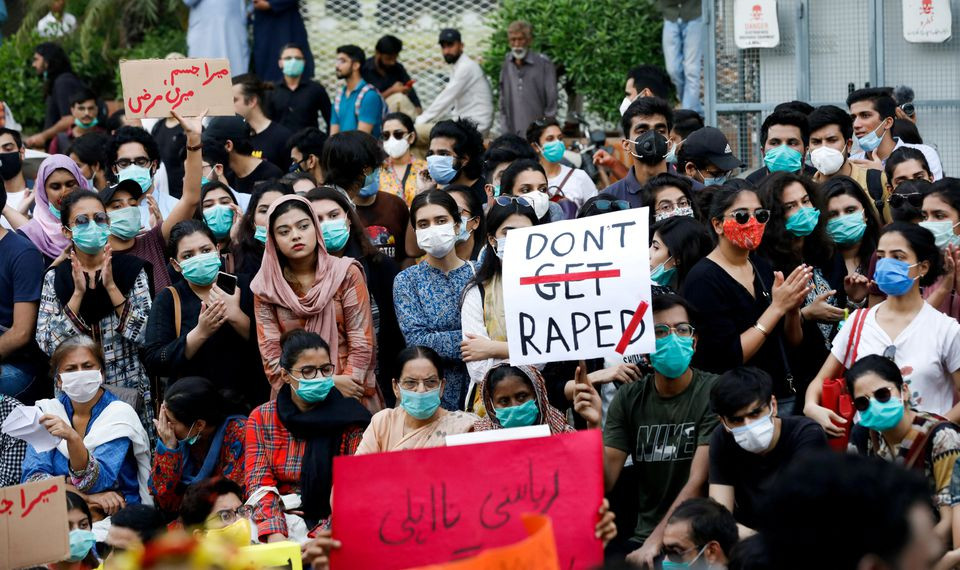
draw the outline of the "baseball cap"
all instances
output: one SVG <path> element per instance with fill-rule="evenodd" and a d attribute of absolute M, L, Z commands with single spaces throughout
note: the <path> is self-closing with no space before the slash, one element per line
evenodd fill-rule
<path fill-rule="evenodd" d="M 714 127 L 703 127 L 690 134 L 683 142 L 682 151 L 685 156 L 703 158 L 707 160 L 719 168 L 726 171 L 746 167 L 744 163 L 732 153 L 732 150 L 724 134 L 718 129 Z"/>
<path fill-rule="evenodd" d="M 99 197 L 104 204 L 108 204 L 113 198 L 118 191 L 127 191 L 134 199 L 138 199 L 143 196 L 143 191 L 139 183 L 132 179 L 127 179 L 107 187 L 99 191 Z"/>
<path fill-rule="evenodd" d="M 462 40 L 460 32 L 456 29 L 450 28 L 442 29 L 439 36 L 439 42 L 440 44 L 461 42 Z"/>
<path fill-rule="evenodd" d="M 204 142 L 211 140 L 215 140 L 223 142 L 227 140 L 235 141 L 245 140 L 251 138 L 251 127 L 241 116 L 237 115 L 229 116 L 213 117 L 203 130 L 201 140 Z"/>

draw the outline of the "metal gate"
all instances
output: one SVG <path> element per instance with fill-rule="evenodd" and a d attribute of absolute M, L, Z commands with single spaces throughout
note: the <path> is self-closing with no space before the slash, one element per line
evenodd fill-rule
<path fill-rule="evenodd" d="M 706 27 L 715 32 L 705 34 L 704 81 L 706 120 L 725 132 L 736 154 L 748 163 L 751 169 L 759 166 L 763 157 L 758 134 L 763 119 L 779 103 L 796 99 L 818 105 L 833 104 L 845 109 L 845 99 L 851 87 L 907 85 L 915 89 L 918 126 L 925 143 L 938 148 L 945 173 L 960 175 L 960 76 L 957 72 L 960 54 L 960 0 L 951 0 L 954 37 L 941 44 L 912 44 L 903 40 L 901 0 L 777 0 L 781 45 L 770 49 L 738 49 L 734 43 L 733 0 L 704 0 L 703 7 Z"/>

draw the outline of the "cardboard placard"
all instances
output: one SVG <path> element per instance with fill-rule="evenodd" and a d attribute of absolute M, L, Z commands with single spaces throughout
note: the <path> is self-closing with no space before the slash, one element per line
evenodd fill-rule
<path fill-rule="evenodd" d="M 594 536 L 603 494 L 601 437 L 598 429 L 544 438 L 344 457 L 334 459 L 333 535 L 343 546 L 331 552 L 331 567 L 337 569 L 361 568 L 399 569 L 466 559 L 489 549 L 514 543 L 526 536 L 521 519 L 522 514 L 542 514 L 553 520 L 560 566 L 565 569 L 587 569 L 603 563 L 602 542 Z"/>
<path fill-rule="evenodd" d="M 30 483 L 0 488 L 0 568 L 15 568 L 42 565 L 66 559 L 69 555 L 69 527 L 63 477 L 58 477 Z"/>
<path fill-rule="evenodd" d="M 637 208 L 607 214 L 525 228 L 512 229 L 507 235 L 503 267 L 504 301 L 510 363 L 515 365 L 609 357 L 621 357 L 625 354 L 649 353 L 655 349 L 652 314 L 650 310 L 651 292 L 648 247 L 648 208 Z"/>
<path fill-rule="evenodd" d="M 521 568 L 525 570 L 560 570 L 555 540 L 550 519 L 541 515 L 522 515 L 522 520 L 529 537 L 512 545 L 490 549 L 473 558 L 466 560 L 422 567 L 412 570 L 507 570 Z"/>
<path fill-rule="evenodd" d="M 902 0 L 903 34 L 906 41 L 913 43 L 941 43 L 949 40 L 952 35 L 952 16 L 950 0 Z"/>
<path fill-rule="evenodd" d="M 779 45 L 780 39 L 776 0 L 736 0 L 734 6 L 735 43 L 738 49 L 759 48 L 773 48 Z"/>
<path fill-rule="evenodd" d="M 151 59 L 120 61 L 120 68 L 125 116 L 140 118 L 162 118 L 171 116 L 171 109 L 186 117 L 199 116 L 206 109 L 208 116 L 231 116 L 235 114 L 232 98 L 232 85 L 228 59 Z"/>

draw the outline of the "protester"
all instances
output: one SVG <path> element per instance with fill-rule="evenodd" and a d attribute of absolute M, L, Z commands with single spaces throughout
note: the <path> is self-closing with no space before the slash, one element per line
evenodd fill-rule
<path fill-rule="evenodd" d="M 343 396 L 334 386 L 335 358 L 331 358 L 331 349 L 319 334 L 293 329 L 280 339 L 281 352 L 277 364 L 282 370 L 282 385 L 276 398 L 255 409 L 247 420 L 245 453 L 246 489 L 250 496 L 248 503 L 255 505 L 253 517 L 257 538 L 262 542 L 277 542 L 288 538 L 306 540 L 305 532 L 330 517 L 331 511 L 329 500 L 331 496 L 333 457 L 354 453 L 370 420 L 370 413 L 353 398 Z M 293 536 L 288 522 L 294 515 L 285 515 L 280 496 L 291 493 L 300 494 L 302 518 L 299 527 L 305 536 Z"/>
<path fill-rule="evenodd" d="M 624 88 L 625 96 L 619 107 L 621 117 L 633 101 L 640 97 L 656 97 L 666 100 L 670 98 L 671 92 L 671 78 L 663 68 L 651 65 L 640 65 L 630 69 L 627 75 Z"/>
<path fill-rule="evenodd" d="M 309 45 L 303 17 L 300 12 L 300 4 L 295 2 L 256 0 L 253 2 L 252 21 L 252 29 L 253 50 L 252 57 L 253 71 L 265 81 L 273 82 L 281 80 L 281 73 L 275 63 L 279 58 L 285 45 L 295 43 L 302 48 L 305 62 L 303 76 L 309 78 L 314 77 L 314 61 Z"/>
<path fill-rule="evenodd" d="M 237 264 L 231 251 L 232 237 L 238 232 L 242 221 L 243 213 L 238 203 L 236 195 L 224 184 L 220 182 L 211 182 L 202 186 L 200 203 L 194 215 L 195 220 L 203 222 L 214 235 L 221 259 L 221 268 L 226 272 L 232 274 L 238 274 Z"/>
<path fill-rule="evenodd" d="M 672 144 L 671 153 L 668 154 L 668 163 L 677 164 L 676 155 L 683 143 L 689 135 L 705 127 L 702 116 L 695 111 L 688 109 L 674 109 L 674 123 L 668 138 Z"/>
<path fill-rule="evenodd" d="M 229 401 L 231 396 L 218 389 L 211 381 L 201 377 L 191 376 L 177 379 L 167 390 L 155 424 L 158 435 L 149 486 L 158 508 L 169 513 L 180 511 L 184 488 L 213 476 L 223 476 L 241 487 L 244 483 L 244 444 L 246 415 L 243 407 Z"/>
<path fill-rule="evenodd" d="M 64 439 L 57 447 L 40 453 L 29 443 L 23 464 L 22 483 L 52 478 L 65 479 L 79 492 L 83 493 L 87 504 L 109 517 L 127 505 L 152 503 L 147 487 L 150 465 L 149 439 L 133 409 L 104 387 L 105 356 L 99 345 L 88 336 L 76 336 L 63 341 L 51 355 L 51 368 L 59 394 L 56 399 L 37 401 L 37 406 L 43 414 L 39 422 L 51 435 Z"/>
<path fill-rule="evenodd" d="M 65 491 L 69 534 L 68 536 L 70 553 L 66 560 L 51 564 L 46 567 L 56 570 L 92 570 L 99 567 L 100 563 L 95 546 L 96 538 L 92 531 L 93 525 L 93 516 L 89 507 L 83 497 L 73 491 Z"/>
<path fill-rule="evenodd" d="M 890 193 L 894 192 L 901 183 L 910 180 L 923 180 L 931 183 L 935 180 L 932 171 L 924 154 L 916 149 L 908 147 L 902 147 L 893 151 L 886 161 L 884 167 Z"/>
<path fill-rule="evenodd" d="M 170 215 L 179 202 L 170 196 L 169 189 L 164 181 L 164 167 L 160 163 L 161 156 L 157 142 L 152 136 L 140 127 L 123 126 L 119 128 L 110 140 L 108 148 L 108 161 L 112 174 L 111 181 L 122 182 L 129 179 L 139 183 L 141 192 L 146 198 L 137 202 L 140 206 L 141 226 L 149 228 L 159 226 L 165 217 Z M 201 118 L 193 118 L 186 120 L 190 124 L 194 134 L 199 134 L 201 127 Z M 177 150 L 177 159 L 180 163 L 179 172 L 183 173 L 185 168 L 181 146 Z M 154 236 L 150 241 L 161 249 L 159 236 Z M 197 142 L 196 137 L 190 137 L 193 142 Z"/>
<path fill-rule="evenodd" d="M 537 425 L 547 425 L 552 435 L 576 431 L 567 422 L 563 414 L 549 403 L 543 377 L 537 368 L 528 366 L 513 366 L 508 361 L 490 367 L 481 384 L 481 394 L 485 416 L 474 424 L 475 431 L 481 431 Z M 583 384 L 583 389 L 578 391 L 576 400 L 577 412 L 583 412 L 589 428 L 600 428 L 600 399 L 583 370 L 576 382 Z"/>
<path fill-rule="evenodd" d="M 383 98 L 390 113 L 402 113 L 410 117 L 414 117 L 422 113 L 422 105 L 413 85 L 414 81 L 409 75 L 403 65 L 398 61 L 398 57 L 403 48 L 403 44 L 400 39 L 392 35 L 385 35 L 378 40 L 375 46 L 374 56 L 366 60 L 361 68 L 361 72 L 363 79 L 377 89 Z"/>
<path fill-rule="evenodd" d="M 552 61 L 544 54 L 531 50 L 532 40 L 532 26 L 527 21 L 517 20 L 510 23 L 507 29 L 507 37 L 510 48 L 501 64 L 498 101 L 499 105 L 498 117 L 501 133 L 513 133 L 523 136 L 533 122 L 543 118 L 552 119 L 556 118 L 558 95 L 556 70 Z"/>
<path fill-rule="evenodd" d="M 842 175 L 836 175 L 824 183 L 821 190 L 827 206 L 827 232 L 836 245 L 844 261 L 845 271 L 844 285 L 847 296 L 847 308 L 857 308 L 862 306 L 867 297 L 868 289 L 865 275 L 870 261 L 875 252 L 880 230 L 880 221 L 874 204 L 862 190 L 861 186 L 853 179 Z"/>
<path fill-rule="evenodd" d="M 91 132 L 77 139 L 67 148 L 66 153 L 78 166 L 82 175 L 87 180 L 88 188 L 99 190 L 107 187 L 108 157 L 109 135 L 102 132 Z M 181 182 L 180 192 L 182 196 L 182 183 Z M 0 150 L 2 150 L 2 143 L 0 143 Z"/>
<path fill-rule="evenodd" d="M 62 47 L 55 43 L 45 42 L 38 45 L 34 50 L 31 64 L 38 76 L 42 77 L 45 112 L 42 131 L 25 139 L 25 146 L 32 148 L 44 148 L 57 134 L 66 130 L 73 122 L 74 118 L 70 111 L 70 96 L 86 87 L 73 71 L 68 56 Z"/>
<path fill-rule="evenodd" d="M 677 170 L 695 182 L 707 186 L 721 185 L 725 183 L 733 171 L 745 166 L 740 159 L 734 155 L 725 135 L 720 130 L 713 127 L 704 127 L 689 134 L 677 154 Z"/>
<path fill-rule="evenodd" d="M 275 82 L 275 86 L 266 102 L 266 112 L 269 117 L 294 133 L 307 128 L 316 128 L 320 125 L 318 116 L 322 115 L 328 129 L 331 123 L 331 102 L 325 88 L 305 73 L 306 65 L 305 52 L 299 43 L 288 43 L 281 50 L 278 64 L 282 72 L 282 79 Z"/>
<path fill-rule="evenodd" d="M 528 159 L 519 159 L 514 161 L 505 169 L 501 172 L 500 185 L 500 195 L 504 197 L 521 198 L 534 210 L 539 223 L 549 223 L 566 219 L 566 215 L 560 205 L 550 200 L 547 194 L 548 190 L 546 173 L 540 164 L 534 160 Z"/>
<path fill-rule="evenodd" d="M 239 75 L 247 72 L 250 64 L 250 50 L 248 44 L 248 8 L 246 0 L 184 0 L 184 4 L 189 8 L 188 26 L 186 38 L 189 58 L 228 58 L 232 75 Z"/>
<path fill-rule="evenodd" d="M 957 235 L 957 226 L 960 226 L 960 179 L 952 178 L 943 178 L 933 184 L 924 197 L 922 209 L 923 220 L 919 225 L 928 229 L 934 235 L 936 246 L 941 250 L 944 260 L 944 273 L 934 284 L 924 288 L 923 296 L 927 303 L 937 308 L 942 312 L 955 318 L 960 317 L 960 301 L 957 300 L 956 287 L 957 262 L 960 258 L 960 239 Z"/>
<path fill-rule="evenodd" d="M 930 182 L 924 179 L 905 180 L 897 185 L 888 199 L 892 220 L 902 222 L 917 224 L 923 220 L 923 215 L 921 209 L 924 196 L 931 186 Z"/>
<path fill-rule="evenodd" d="M 287 142 L 294 132 L 278 122 L 272 121 L 266 114 L 266 93 L 273 88 L 272 84 L 263 82 L 252 73 L 233 77 L 233 100 L 235 112 L 245 120 L 252 130 L 251 144 L 253 148 L 252 156 L 266 160 L 283 171 L 289 166 Z"/>
<path fill-rule="evenodd" d="M 202 139 L 203 143 L 217 146 L 227 153 L 229 171 L 226 176 L 227 181 L 235 191 L 247 195 L 251 194 L 256 183 L 261 181 L 279 178 L 283 175 L 283 171 L 271 162 L 253 156 L 254 150 L 250 125 L 240 115 L 231 117 L 214 117 L 208 123 L 203 132 Z"/>
<path fill-rule="evenodd" d="M 0 177 L 3 181 L 3 187 L 6 197 L 5 206 L 0 209 L 0 226 L 9 229 L 17 229 L 28 221 L 27 210 L 33 203 L 34 190 L 28 188 L 22 167 L 26 148 L 23 144 L 20 132 L 0 126 Z"/>
<path fill-rule="evenodd" d="M 283 182 L 259 182 L 255 187 L 251 195 L 246 211 L 232 231 L 232 240 L 231 251 L 237 274 L 256 275 L 261 266 L 267 235 L 268 218 L 267 213 L 271 205 L 282 197 L 294 194 L 294 190 Z"/>
<path fill-rule="evenodd" d="M 664 563 L 669 562 L 671 566 L 663 565 L 667 568 L 693 568 L 699 560 L 703 560 L 702 565 L 707 568 L 724 567 L 728 564 L 734 546 L 738 541 L 738 531 L 736 521 L 730 512 L 714 500 L 707 498 L 691 498 L 678 505 L 670 517 L 664 532 Z"/>
<path fill-rule="evenodd" d="M 701 11 L 701 4 L 694 0 L 681 0 L 676 2 L 660 2 L 663 20 L 662 45 L 666 68 L 676 88 L 682 107 L 702 113 L 703 109 L 700 99 L 700 90 L 701 61 L 703 56 L 702 36 L 704 29 L 704 23 Z"/>
<path fill-rule="evenodd" d="M 426 160 L 412 156 L 411 148 L 416 144 L 417 137 L 412 118 L 401 112 L 394 112 L 387 115 L 384 119 L 382 137 L 382 147 L 387 156 L 379 170 L 379 180 L 378 187 L 379 191 L 395 195 L 403 199 L 409 205 L 417 193 L 417 182 L 421 172 L 427 169 Z"/>
<path fill-rule="evenodd" d="M 312 177 L 311 188 L 316 187 L 320 181 L 324 181 L 324 175 L 321 160 L 323 148 L 327 138 L 326 134 L 315 127 L 306 127 L 293 135 L 288 141 L 291 168 L 296 165 L 295 173 L 305 174 Z M 289 172 L 286 176 L 290 176 Z"/>
<path fill-rule="evenodd" d="M 91 90 L 84 88 L 71 94 L 69 98 L 70 112 L 73 118 L 73 123 L 64 131 L 57 134 L 50 142 L 48 150 L 52 154 L 66 154 L 68 149 L 74 140 L 88 133 L 95 132 L 103 132 L 102 128 L 98 126 L 98 120 L 99 108 L 96 96 Z"/>
<path fill-rule="evenodd" d="M 160 512 L 152 507 L 141 504 L 133 504 L 123 508 L 111 517 L 111 524 L 105 541 L 106 547 L 110 550 L 110 554 L 106 557 L 104 567 L 113 568 L 115 564 L 122 564 L 117 561 L 121 554 L 128 553 L 142 552 L 148 544 L 161 535 L 165 530 L 164 520 Z"/>
<path fill-rule="evenodd" d="M 291 186 L 295 194 L 300 195 L 304 195 L 311 190 L 319 186 L 316 179 L 312 174 L 304 172 L 294 172 L 284 175 L 280 180 L 280 182 Z"/>
<path fill-rule="evenodd" d="M 211 530 L 225 530 L 229 527 L 242 527 L 246 532 L 246 544 L 250 542 L 252 524 L 249 519 L 253 509 L 243 503 L 244 493 L 242 483 L 223 476 L 216 476 L 196 481 L 186 488 L 179 509 L 179 518 L 185 529 L 192 530 L 195 537 Z"/>
<path fill-rule="evenodd" d="M 459 232 L 457 236 L 455 249 L 459 258 L 468 261 L 478 261 L 483 257 L 483 253 L 487 243 L 485 239 L 485 218 L 482 204 L 477 199 L 471 188 L 465 186 L 449 185 L 442 190 L 454 198 L 460 211 L 460 218 L 461 222 Z"/>
<path fill-rule="evenodd" d="M 745 180 L 752 185 L 760 185 L 769 174 L 777 172 L 786 172 L 811 176 L 816 172 L 815 168 L 804 166 L 804 160 L 809 140 L 809 125 L 805 115 L 789 110 L 781 110 L 770 114 L 761 125 L 760 142 L 764 152 L 763 159 L 763 166 L 748 175 Z"/>
<path fill-rule="evenodd" d="M 487 207 L 491 206 L 494 199 L 500 195 L 501 178 L 504 171 L 512 162 L 521 158 L 538 160 L 537 155 L 525 139 L 513 134 L 506 134 L 499 137 L 490 143 L 482 158 L 483 162 L 482 176 Z"/>
<path fill-rule="evenodd" d="M 333 102 L 330 126 L 330 134 L 358 130 L 376 137 L 380 137 L 385 110 L 385 103 L 379 92 L 362 78 L 361 69 L 365 60 L 365 55 L 362 49 L 354 45 L 345 45 L 337 48 L 336 71 L 337 78 L 345 80 L 345 86 L 338 93 Z"/>
<path fill-rule="evenodd" d="M 35 206 L 32 218 L 16 231 L 28 238 L 44 257 L 44 265 L 49 266 L 54 260 L 59 258 L 70 244 L 70 239 L 63 234 L 61 220 L 61 210 L 63 201 L 73 192 L 79 189 L 87 189 L 86 181 L 73 161 L 62 155 L 51 155 L 42 162 L 38 170 L 35 185 Z"/>
<path fill-rule="evenodd" d="M 471 187 L 481 202 L 485 200 L 485 194 L 481 177 L 483 165 L 482 160 L 484 152 L 483 137 L 476 124 L 467 119 L 460 118 L 456 120 L 446 120 L 438 122 L 429 132 L 429 149 L 426 154 L 427 171 L 421 171 L 422 182 L 433 182 L 439 187 L 454 184 Z"/>
<path fill-rule="evenodd" d="M 694 219 L 686 216 L 678 216 L 660 221 L 651 226 L 650 251 L 651 282 L 653 286 L 668 288 L 673 291 L 681 290 L 691 269 L 712 251 L 713 243 L 705 227 Z"/>
<path fill-rule="evenodd" d="M 562 132 L 556 118 L 546 118 L 532 122 L 526 130 L 526 140 L 539 155 L 538 159 L 548 178 L 548 185 L 552 193 L 562 196 L 572 201 L 579 207 L 587 200 L 597 194 L 597 187 L 586 172 L 578 168 L 572 168 L 561 163 L 566 149 L 564 145 Z"/>
<path fill-rule="evenodd" d="M 27 446 L 26 441 L 4 433 L 0 433 L 0 488 L 19 484 L 21 479 L 21 470 Z M 13 397 L 0 393 L 0 425 L 4 422 L 12 411 L 23 404 Z"/>
<path fill-rule="evenodd" d="M 632 207 L 640 207 L 642 198 L 639 194 L 643 185 L 655 175 L 667 172 L 666 158 L 668 151 L 666 139 L 672 127 L 672 112 L 667 102 L 656 97 L 641 97 L 634 100 L 626 110 L 621 119 L 621 126 L 624 137 L 620 143 L 623 151 L 630 154 L 632 166 L 626 177 L 608 186 L 603 192 L 614 195 L 618 199 L 628 201 Z"/>
<path fill-rule="evenodd" d="M 651 224 L 676 216 L 692 217 L 698 220 L 701 218 L 698 206 L 694 199 L 691 185 L 687 179 L 673 174 L 665 173 L 654 176 L 641 188 L 640 194 L 643 206 L 649 208 Z"/>

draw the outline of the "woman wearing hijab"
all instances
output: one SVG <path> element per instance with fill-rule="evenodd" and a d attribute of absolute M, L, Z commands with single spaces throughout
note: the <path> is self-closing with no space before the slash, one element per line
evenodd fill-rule
<path fill-rule="evenodd" d="M 17 231 L 28 238 L 42 253 L 47 267 L 61 255 L 71 242 L 62 230 L 61 217 L 62 204 L 69 194 L 78 189 L 88 189 L 87 183 L 76 164 L 67 156 L 58 154 L 47 157 L 41 164 L 38 171 L 35 186 L 36 191 L 33 218 Z"/>
<path fill-rule="evenodd" d="M 331 361 L 335 363 L 336 373 L 333 378 L 340 392 L 363 403 L 373 413 L 383 408 L 383 397 L 375 377 L 375 335 L 369 297 L 361 264 L 352 258 L 339 258 L 328 254 L 322 236 L 321 225 L 309 201 L 301 196 L 284 196 L 269 209 L 268 235 L 261 269 L 250 285 L 254 295 L 254 310 L 261 355 L 274 398 L 282 383 L 280 336 L 287 331 L 302 328 L 329 340 Z"/>

